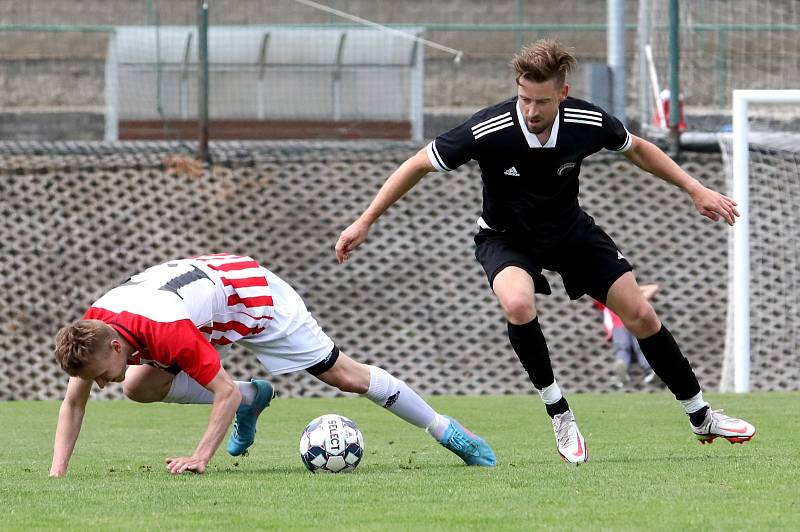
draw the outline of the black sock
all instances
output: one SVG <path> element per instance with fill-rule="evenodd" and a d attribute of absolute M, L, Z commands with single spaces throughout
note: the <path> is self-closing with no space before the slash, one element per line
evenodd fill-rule
<path fill-rule="evenodd" d="M 508 334 L 512 347 L 527 373 L 534 387 L 540 390 L 545 388 L 555 381 L 549 356 L 549 351 L 537 317 L 525 324 L 517 325 L 508 322 Z"/>
<path fill-rule="evenodd" d="M 570 409 L 567 400 L 563 396 L 560 400 L 555 403 L 551 404 L 546 404 L 546 410 L 549 416 L 552 418 L 556 415 L 562 414 Z"/>
<path fill-rule="evenodd" d="M 693 426 L 698 427 L 703 424 L 705 420 L 706 414 L 709 408 L 708 406 L 703 406 L 700 410 L 688 414 L 690 421 Z"/>
<path fill-rule="evenodd" d="M 520 325 L 508 323 L 508 334 L 513 348 L 535 388 L 542 390 L 555 382 L 547 345 L 539 324 L 538 316 L 530 322 Z M 550 417 L 566 412 L 569 408 L 567 400 L 563 397 L 553 404 L 546 404 L 546 410 Z"/>
<path fill-rule="evenodd" d="M 700 387 L 696 377 L 688 361 L 681 352 L 671 333 L 663 325 L 656 334 L 638 341 L 644 355 L 656 375 L 663 381 L 678 400 L 685 400 L 693 397 L 700 392 Z"/>

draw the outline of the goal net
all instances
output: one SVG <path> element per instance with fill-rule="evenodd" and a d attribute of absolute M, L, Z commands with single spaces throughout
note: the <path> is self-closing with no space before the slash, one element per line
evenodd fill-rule
<path fill-rule="evenodd" d="M 681 92 L 684 97 L 686 119 L 689 129 L 696 131 L 717 131 L 725 122 L 727 112 L 730 108 L 732 91 L 738 89 L 792 89 L 798 87 L 797 62 L 800 55 L 800 41 L 797 37 L 800 26 L 800 3 L 795 0 L 705 0 L 679 3 L 680 63 Z M 640 10 L 649 10 L 649 18 L 640 21 L 638 32 L 648 36 L 647 41 L 651 44 L 655 70 L 659 75 L 661 88 L 668 86 L 670 2 L 658 0 L 640 0 Z M 647 92 L 647 111 L 653 109 L 651 92 Z M 645 123 L 654 123 L 654 116 L 642 117 Z"/>
<path fill-rule="evenodd" d="M 734 92 L 733 134 L 720 134 L 720 144 L 731 191 L 739 206 L 741 217 L 731 234 L 729 260 L 729 305 L 725 355 L 720 386 L 720 391 L 781 390 L 800 390 L 800 214 L 798 210 L 800 199 L 800 90 L 747 90 Z"/>

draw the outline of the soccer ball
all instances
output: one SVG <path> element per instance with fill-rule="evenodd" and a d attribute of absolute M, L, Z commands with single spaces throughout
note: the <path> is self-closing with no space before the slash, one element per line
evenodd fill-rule
<path fill-rule="evenodd" d="M 299 448 L 300 456 L 307 469 L 312 472 L 336 473 L 353 471 L 361 460 L 364 448 L 363 436 L 361 432 L 353 421 L 343 416 L 335 414 L 328 414 L 316 418 L 309 423 L 301 434 Z"/>

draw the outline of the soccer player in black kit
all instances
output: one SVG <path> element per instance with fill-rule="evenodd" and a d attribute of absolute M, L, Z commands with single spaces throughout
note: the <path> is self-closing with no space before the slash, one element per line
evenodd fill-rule
<path fill-rule="evenodd" d="M 652 143 L 630 134 L 619 120 L 589 102 L 569 97 L 566 75 L 577 63 L 569 51 L 556 41 L 541 40 L 523 48 L 510 64 L 516 72 L 517 96 L 479 111 L 464 123 L 443 134 L 406 161 L 391 175 L 364 213 L 340 234 L 335 250 L 340 263 L 366 239 L 371 224 L 430 171 L 451 171 L 472 159 L 478 161 L 483 181 L 483 208 L 475 238 L 476 255 L 505 314 L 510 342 L 551 417 L 559 455 L 569 464 L 587 461 L 588 451 L 573 414 L 554 377 L 547 345 L 538 322 L 535 293 L 550 294 L 550 287 L 541 273 L 542 268 L 560 273 L 571 300 L 587 294 L 613 310 L 636 337 L 647 360 L 689 415 L 690 428 L 702 444 L 721 437 L 738 444 L 753 438 L 756 429 L 747 422 L 710 409 L 704 398 L 695 374 L 674 339 L 641 292 L 630 265 L 613 241 L 578 204 L 579 172 L 584 158 L 605 148 L 622 153 L 638 167 L 686 191 L 701 215 L 733 225 L 738 214 L 735 201 L 702 185 Z"/>

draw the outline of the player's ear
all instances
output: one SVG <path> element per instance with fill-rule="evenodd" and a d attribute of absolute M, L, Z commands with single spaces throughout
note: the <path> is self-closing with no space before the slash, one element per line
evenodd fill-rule
<path fill-rule="evenodd" d="M 565 82 L 562 86 L 560 90 L 559 98 L 561 102 L 562 101 L 565 100 L 569 92 L 569 88 L 570 88 L 569 84 Z"/>
<path fill-rule="evenodd" d="M 113 352 L 119 353 L 122 349 L 122 345 L 120 341 L 118 339 L 112 338 L 110 341 L 110 346 Z"/>

